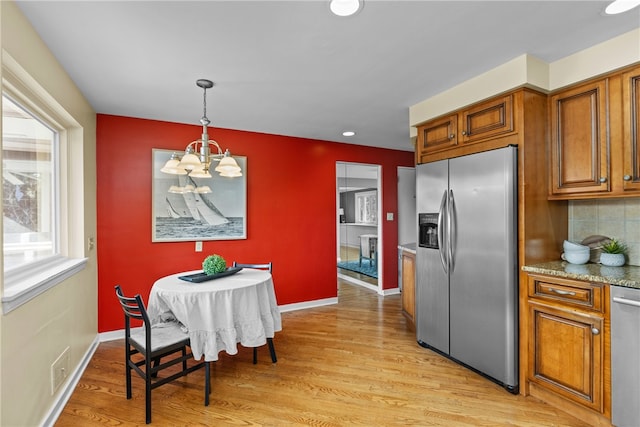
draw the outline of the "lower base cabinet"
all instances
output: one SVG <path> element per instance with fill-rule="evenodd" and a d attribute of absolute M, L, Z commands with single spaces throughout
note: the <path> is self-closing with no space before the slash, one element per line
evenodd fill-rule
<path fill-rule="evenodd" d="M 407 324 L 411 330 L 415 330 L 415 255 L 414 253 L 403 250 L 402 255 L 402 311 L 407 320 Z"/>
<path fill-rule="evenodd" d="M 528 335 L 527 388 L 532 395 L 538 394 L 543 401 L 553 396 L 555 404 L 581 418 L 592 414 L 592 423 L 607 426 L 610 419 L 610 385 L 609 370 L 607 366 L 608 354 L 605 350 L 608 342 L 607 297 L 608 285 L 539 275 L 528 275 L 527 323 Z"/>

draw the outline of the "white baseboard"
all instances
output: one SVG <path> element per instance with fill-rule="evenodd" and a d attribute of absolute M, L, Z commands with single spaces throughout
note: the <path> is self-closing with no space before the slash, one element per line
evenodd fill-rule
<path fill-rule="evenodd" d="M 279 309 L 281 313 L 284 312 L 306 309 L 323 306 L 337 304 L 338 300 L 337 296 L 332 298 L 329 298 L 290 304 L 283 305 L 279 305 Z"/>
<path fill-rule="evenodd" d="M 397 287 L 395 288 L 385 289 L 380 291 L 379 287 L 350 276 L 344 275 L 339 273 L 337 277 L 343 280 L 363 287 L 371 290 L 381 295 L 385 296 L 399 294 L 401 290 Z"/>
<path fill-rule="evenodd" d="M 339 273 L 337 277 L 343 280 L 363 287 L 373 291 L 377 293 L 379 293 L 379 289 L 377 285 L 373 285 L 369 283 L 365 282 L 353 277 L 345 275 Z"/>
<path fill-rule="evenodd" d="M 56 400 L 43 420 L 41 426 L 46 427 L 53 426 L 73 393 L 86 368 L 90 362 L 99 344 L 98 336 L 97 334 L 93 341 L 85 353 L 80 362 L 62 386 L 61 392 L 58 393 Z"/>
<path fill-rule="evenodd" d="M 122 329 L 116 330 L 100 333 L 99 334 L 99 342 L 106 342 L 125 338 L 125 332 L 124 328 Z M 143 327 L 130 328 L 132 332 L 136 332 L 138 330 L 142 331 Z"/>
<path fill-rule="evenodd" d="M 396 287 L 397 288 L 392 288 L 383 290 L 383 295 L 386 296 L 400 294 L 400 288 Z"/>

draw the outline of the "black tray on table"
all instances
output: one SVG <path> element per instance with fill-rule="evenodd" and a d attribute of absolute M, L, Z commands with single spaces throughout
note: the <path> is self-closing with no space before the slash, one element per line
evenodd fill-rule
<path fill-rule="evenodd" d="M 177 277 L 182 280 L 194 283 L 198 283 L 202 282 L 216 279 L 232 275 L 242 270 L 242 267 L 229 267 L 224 272 L 208 275 L 203 272 L 182 276 Z"/>

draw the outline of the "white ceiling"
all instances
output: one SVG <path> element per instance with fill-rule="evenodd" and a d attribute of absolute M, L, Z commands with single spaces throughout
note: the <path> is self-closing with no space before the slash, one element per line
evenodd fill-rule
<path fill-rule="evenodd" d="M 208 91 L 207 114 L 213 126 L 412 151 L 409 140 L 408 107 L 527 52 L 549 63 L 598 43 L 640 27 L 640 8 L 615 16 L 603 15 L 608 1 L 387 1 L 366 0 L 363 10 L 353 17 L 341 18 L 330 14 L 327 1 L 233 1 L 69 1 L 18 1 L 18 5 L 98 113 L 198 124 L 202 111 L 202 90 L 194 84 L 199 77 L 215 81 L 215 87 Z M 342 137 L 342 130 L 355 130 L 357 135 L 351 138 Z"/>

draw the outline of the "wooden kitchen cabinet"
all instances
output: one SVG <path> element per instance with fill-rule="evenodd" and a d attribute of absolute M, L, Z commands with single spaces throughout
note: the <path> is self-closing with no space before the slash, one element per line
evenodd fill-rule
<path fill-rule="evenodd" d="M 494 138 L 500 135 L 510 133 L 514 131 L 513 107 L 513 95 L 505 95 L 476 105 L 461 112 L 460 133 L 464 144 L 471 143 L 489 138 Z"/>
<path fill-rule="evenodd" d="M 528 297 L 527 306 L 528 342 L 527 386 L 531 394 L 544 400 L 556 396 L 555 404 L 565 411 L 580 414 L 579 418 L 589 419 L 595 423 L 610 419 L 609 383 L 610 371 L 607 365 L 608 328 L 609 324 L 606 293 L 607 285 L 549 276 L 530 274 L 527 280 Z"/>
<path fill-rule="evenodd" d="M 462 146 L 478 143 L 504 135 L 513 134 L 515 130 L 514 109 L 514 94 L 508 94 L 475 104 L 452 114 L 429 121 L 417 127 L 417 142 L 416 146 L 418 163 L 427 162 L 426 155 L 443 151 L 454 150 Z"/>
<path fill-rule="evenodd" d="M 622 98 L 623 120 L 623 190 L 626 192 L 640 192 L 640 67 L 637 67 L 632 70 L 622 75 Z"/>
<path fill-rule="evenodd" d="M 423 153 L 428 153 L 451 148 L 456 146 L 458 142 L 457 134 L 458 130 L 458 115 L 454 114 L 430 122 L 419 127 L 418 126 L 417 147 L 418 152 Z"/>
<path fill-rule="evenodd" d="M 574 199 L 640 197 L 640 152 L 639 148 L 640 102 L 640 68 L 637 64 L 597 79 L 578 84 L 551 94 L 549 98 L 550 124 L 550 166 L 549 199 Z"/>
<path fill-rule="evenodd" d="M 610 191 L 609 178 L 608 138 L 609 124 L 607 118 L 607 80 L 603 79 L 556 93 L 550 99 L 551 146 L 550 153 L 551 168 L 550 191 L 551 195 L 560 195 Z"/>
<path fill-rule="evenodd" d="M 402 254 L 402 314 L 406 317 L 408 326 L 411 330 L 415 330 L 415 280 L 416 276 L 415 271 L 415 254 L 403 249 Z"/>

